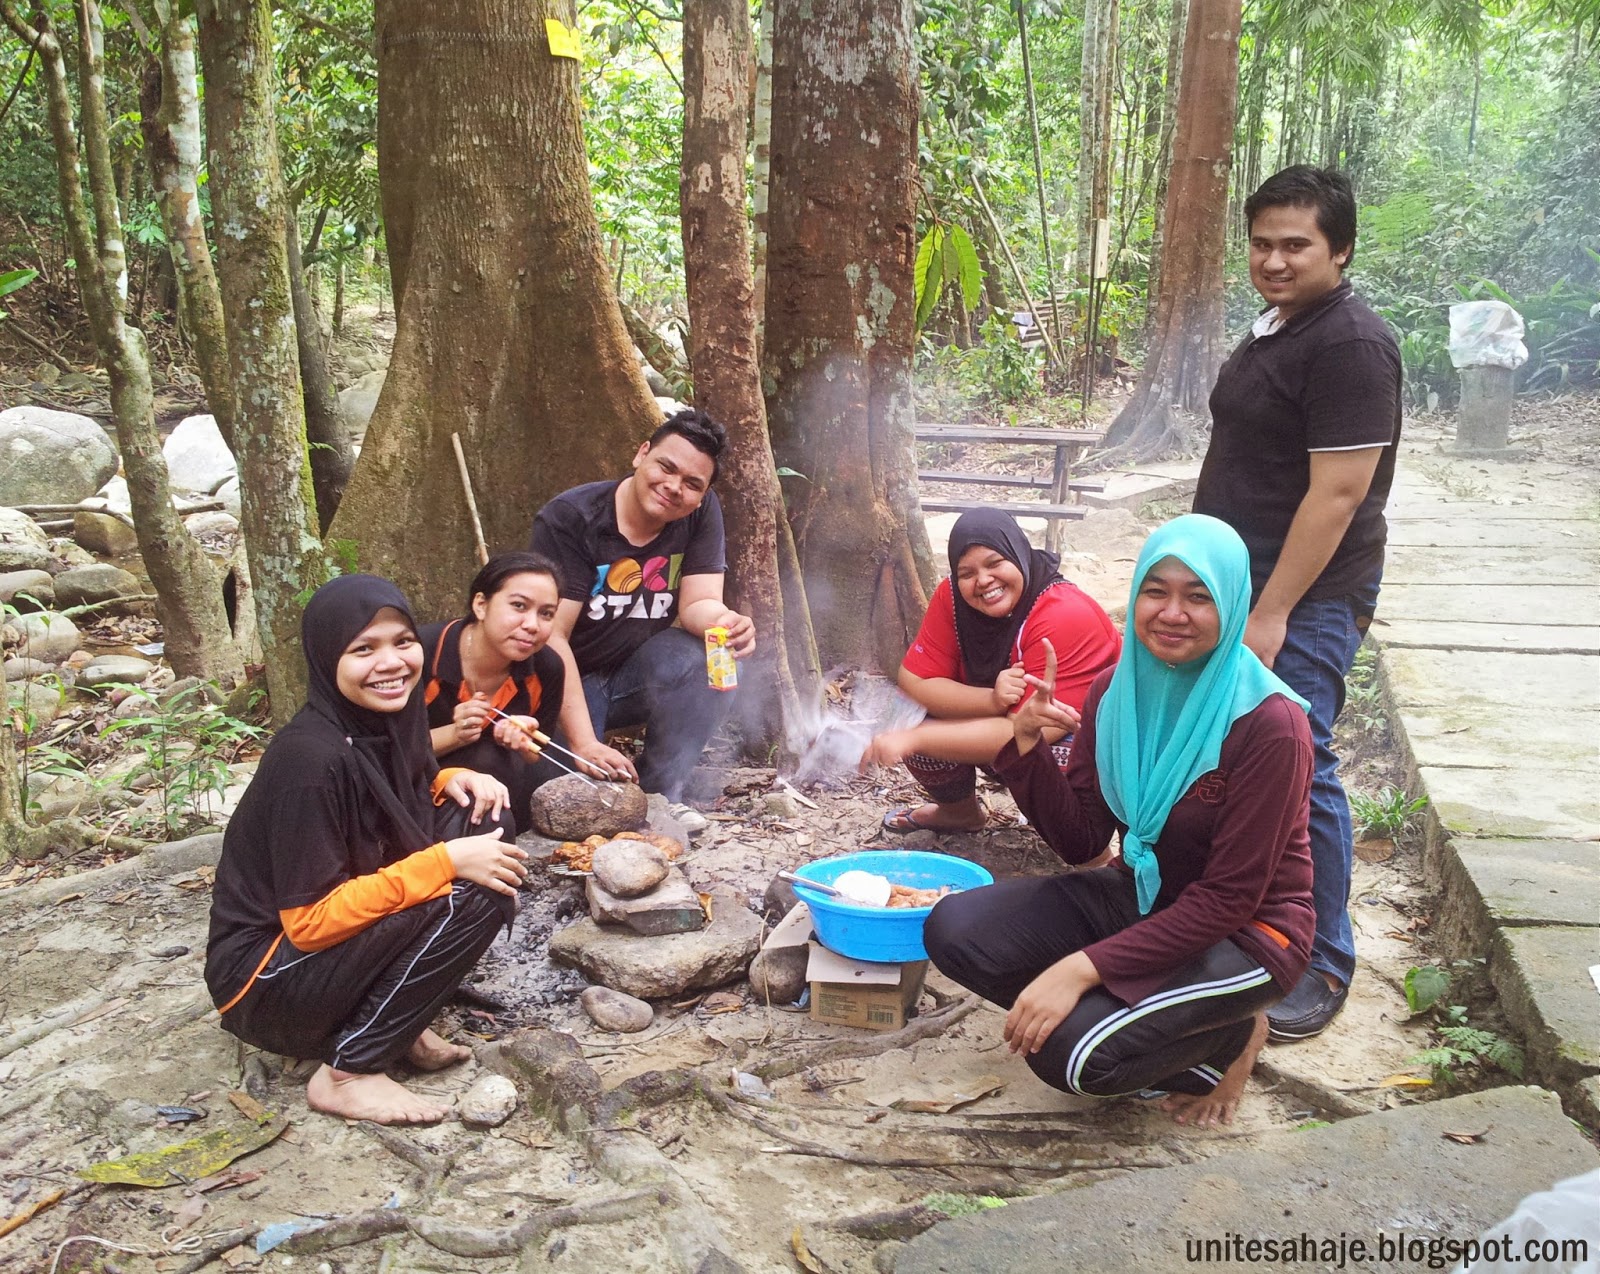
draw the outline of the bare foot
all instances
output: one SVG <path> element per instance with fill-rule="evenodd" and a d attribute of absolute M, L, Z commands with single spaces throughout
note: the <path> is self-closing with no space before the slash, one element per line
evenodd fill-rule
<path fill-rule="evenodd" d="M 419 1124 L 440 1122 L 448 1113 L 448 1108 L 412 1093 L 384 1074 L 358 1074 L 336 1070 L 324 1063 L 307 1084 L 307 1100 L 311 1107 L 324 1113 L 383 1124 Z"/>
<path fill-rule="evenodd" d="M 450 1043 L 429 1028 L 424 1030 L 408 1050 L 406 1057 L 411 1064 L 424 1071 L 436 1071 L 467 1060 L 472 1056 L 471 1050 L 464 1046 Z"/>
<path fill-rule="evenodd" d="M 1268 1028 L 1266 1014 L 1257 1015 L 1252 1033 L 1243 1051 L 1229 1066 L 1217 1086 L 1206 1096 L 1171 1094 L 1163 1100 L 1161 1108 L 1170 1113 L 1177 1124 L 1207 1127 L 1232 1123 L 1248 1079 L 1266 1040 Z"/>
<path fill-rule="evenodd" d="M 987 817 L 982 807 L 975 797 L 952 804 L 926 803 L 915 808 L 894 811 L 884 819 L 885 825 L 890 831 L 905 832 L 920 830 L 951 831 L 981 831 L 987 826 Z"/>

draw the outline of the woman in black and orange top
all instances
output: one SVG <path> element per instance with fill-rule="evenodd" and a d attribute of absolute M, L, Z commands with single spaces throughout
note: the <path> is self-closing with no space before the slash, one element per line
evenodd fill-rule
<path fill-rule="evenodd" d="M 540 711 L 553 721 L 562 703 L 566 670 L 560 656 L 546 648 L 560 598 L 559 580 L 552 562 L 531 552 L 504 552 L 488 560 L 468 588 L 469 614 L 464 618 L 424 626 L 419 635 L 425 654 L 425 696 L 434 754 L 450 763 L 493 775 L 508 786 L 517 833 L 528 830 L 531 792 L 562 771 L 541 758 L 527 730 L 496 712 L 516 718 L 524 728 L 537 728 Z"/>
<path fill-rule="evenodd" d="M 514 910 L 515 891 L 526 875 L 526 855 L 503 836 L 506 787 L 490 776 L 459 769 L 438 770 L 429 743 L 419 686 L 424 656 L 407 603 L 395 585 L 369 575 L 339 577 L 319 589 L 306 608 L 301 632 L 310 677 L 306 705 L 271 742 L 227 829 L 214 886 L 205 976 L 225 1028 L 249 1044 L 288 1056 L 323 1060 L 306 1089 L 309 1105 L 327 1113 L 385 1123 L 422 1123 L 444 1118 L 446 1108 L 407 1091 L 383 1072 L 403 1057 L 424 1069 L 439 1069 L 470 1055 L 426 1028 Z"/>

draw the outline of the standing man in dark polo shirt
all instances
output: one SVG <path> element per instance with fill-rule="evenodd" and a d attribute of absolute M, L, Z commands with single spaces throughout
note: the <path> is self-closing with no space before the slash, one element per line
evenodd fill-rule
<path fill-rule="evenodd" d="M 683 788 L 704 746 L 726 715 L 732 695 L 709 686 L 703 637 L 707 627 L 726 627 L 731 653 L 742 659 L 756 648 L 753 620 L 728 608 L 723 599 L 726 552 L 721 506 L 711 489 L 726 440 L 724 428 L 701 411 L 686 408 L 665 420 L 635 454 L 628 478 L 579 485 L 553 498 L 536 514 L 531 547 L 559 566 L 562 590 L 549 646 L 569 664 L 559 722 L 570 748 L 601 772 L 624 773 L 666 797 L 688 832 L 705 829 L 704 817 L 681 804 Z M 646 725 L 645 747 L 638 767 L 602 740 L 606 728 Z"/>
<path fill-rule="evenodd" d="M 1396 340 L 1378 315 L 1356 296 L 1342 275 L 1355 253 L 1356 209 L 1351 186 L 1341 173 L 1297 164 L 1269 178 L 1246 202 L 1251 280 L 1268 307 L 1222 368 L 1209 402 L 1214 427 L 1192 507 L 1232 524 L 1250 548 L 1254 600 L 1244 640 L 1267 666 L 1307 700 L 1315 751 L 1310 824 L 1317 926 L 1310 969 L 1291 994 L 1267 1014 L 1273 1040 L 1304 1039 L 1320 1033 L 1343 1007 L 1356 962 L 1348 906 L 1353 840 L 1350 814 L 1332 745 L 1333 724 L 1344 703 L 1344 681 L 1376 607 L 1386 539 L 1384 508 L 1392 483 L 1400 425 L 1401 362 Z"/>

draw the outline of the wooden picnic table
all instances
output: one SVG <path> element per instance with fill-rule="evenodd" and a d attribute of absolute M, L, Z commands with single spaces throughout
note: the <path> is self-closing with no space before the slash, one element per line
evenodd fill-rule
<path fill-rule="evenodd" d="M 1088 448 L 1103 441 L 1103 431 L 1091 429 L 1065 429 L 1044 427 L 917 424 L 913 432 L 917 442 L 962 442 L 1050 447 L 1052 451 L 1052 471 L 1049 478 L 918 470 L 922 482 L 945 482 L 1048 492 L 1048 500 L 1041 502 L 924 498 L 921 505 L 928 512 L 961 512 L 979 508 L 994 508 L 1017 517 L 1037 517 L 1047 520 L 1046 550 L 1059 553 L 1063 533 L 1062 522 L 1082 518 L 1086 510 L 1073 499 L 1077 491 L 1103 488 L 1103 480 L 1072 481 L 1071 467 Z"/>

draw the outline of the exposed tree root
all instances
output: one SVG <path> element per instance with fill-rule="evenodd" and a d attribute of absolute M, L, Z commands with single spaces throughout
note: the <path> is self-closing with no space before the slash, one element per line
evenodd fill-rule
<path fill-rule="evenodd" d="M 140 854 L 150 847 L 150 842 L 134 838 L 109 834 L 76 816 L 68 816 L 25 831 L 15 854 L 24 861 L 37 861 L 57 852 L 70 856 L 91 848 L 102 848 L 123 854 Z"/>
<path fill-rule="evenodd" d="M 975 996 L 964 995 L 947 1005 L 914 1020 L 904 1028 L 865 1040 L 841 1039 L 822 1044 L 806 1041 L 800 1046 L 804 1051 L 791 1057 L 773 1059 L 750 1068 L 752 1073 L 766 1080 L 782 1078 L 827 1062 L 877 1056 L 941 1034 L 978 1008 L 980 1003 Z"/>
<path fill-rule="evenodd" d="M 401 1209 L 378 1208 L 343 1218 L 295 1236 L 280 1246 L 283 1252 L 295 1255 L 316 1254 L 407 1231 L 439 1250 L 458 1257 L 475 1258 L 515 1255 L 558 1229 L 628 1220 L 649 1214 L 665 1204 L 658 1191 L 645 1189 L 587 1203 L 562 1206 L 534 1214 L 515 1226 L 492 1229 L 468 1226 L 425 1216 L 414 1216 Z"/>
<path fill-rule="evenodd" d="M 361 1121 L 357 1126 L 392 1154 L 414 1167 L 422 1174 L 418 1187 L 418 1197 L 425 1198 L 432 1194 L 453 1166 L 454 1157 L 437 1154 L 424 1148 L 393 1128 L 368 1121 Z"/>

